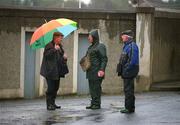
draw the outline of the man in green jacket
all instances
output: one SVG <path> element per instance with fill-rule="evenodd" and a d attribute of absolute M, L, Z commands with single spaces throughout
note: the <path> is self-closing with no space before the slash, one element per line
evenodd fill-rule
<path fill-rule="evenodd" d="M 99 42 L 99 38 L 98 31 L 96 30 L 94 30 L 89 33 L 88 40 L 91 44 L 88 49 L 87 52 L 88 56 L 89 54 L 91 66 L 90 67 L 86 72 L 86 78 L 87 78 L 89 83 L 89 87 L 91 98 L 91 105 L 86 107 L 86 109 L 100 109 L 101 107 L 101 93 L 102 89 L 101 87 L 102 81 L 104 78 L 105 74 L 105 70 L 107 63 L 108 59 L 106 53 L 106 48 L 104 44 L 100 43 Z"/>

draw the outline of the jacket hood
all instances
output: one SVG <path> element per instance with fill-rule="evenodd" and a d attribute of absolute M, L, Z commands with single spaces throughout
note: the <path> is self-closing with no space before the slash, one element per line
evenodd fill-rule
<path fill-rule="evenodd" d="M 99 37 L 98 30 L 93 30 L 88 34 L 91 35 L 93 38 L 93 43 L 99 42 Z"/>

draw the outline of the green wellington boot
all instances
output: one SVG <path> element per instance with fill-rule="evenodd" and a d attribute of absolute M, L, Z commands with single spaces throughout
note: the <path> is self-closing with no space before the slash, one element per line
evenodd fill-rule
<path fill-rule="evenodd" d="M 123 109 L 119 111 L 122 113 L 133 113 L 134 111 L 134 109 L 130 110 L 126 109 Z"/>
<path fill-rule="evenodd" d="M 99 105 L 92 105 L 91 108 L 92 110 L 101 109 L 101 106 Z"/>

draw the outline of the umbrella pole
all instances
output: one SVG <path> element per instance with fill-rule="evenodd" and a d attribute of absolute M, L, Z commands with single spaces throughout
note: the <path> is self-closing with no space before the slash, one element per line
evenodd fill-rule
<path fill-rule="evenodd" d="M 45 23 L 47 23 L 47 21 L 48 20 L 44 19 Z"/>

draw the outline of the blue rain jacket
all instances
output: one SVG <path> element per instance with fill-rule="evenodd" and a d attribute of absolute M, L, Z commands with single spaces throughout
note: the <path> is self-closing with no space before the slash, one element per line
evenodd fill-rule
<path fill-rule="evenodd" d="M 120 64 L 122 69 L 121 68 L 121 73 L 120 73 L 123 79 L 124 78 L 132 78 L 136 77 L 139 71 L 139 51 L 138 47 L 135 42 L 131 39 L 130 40 L 124 43 L 123 50 L 120 57 L 119 64 Z"/>

